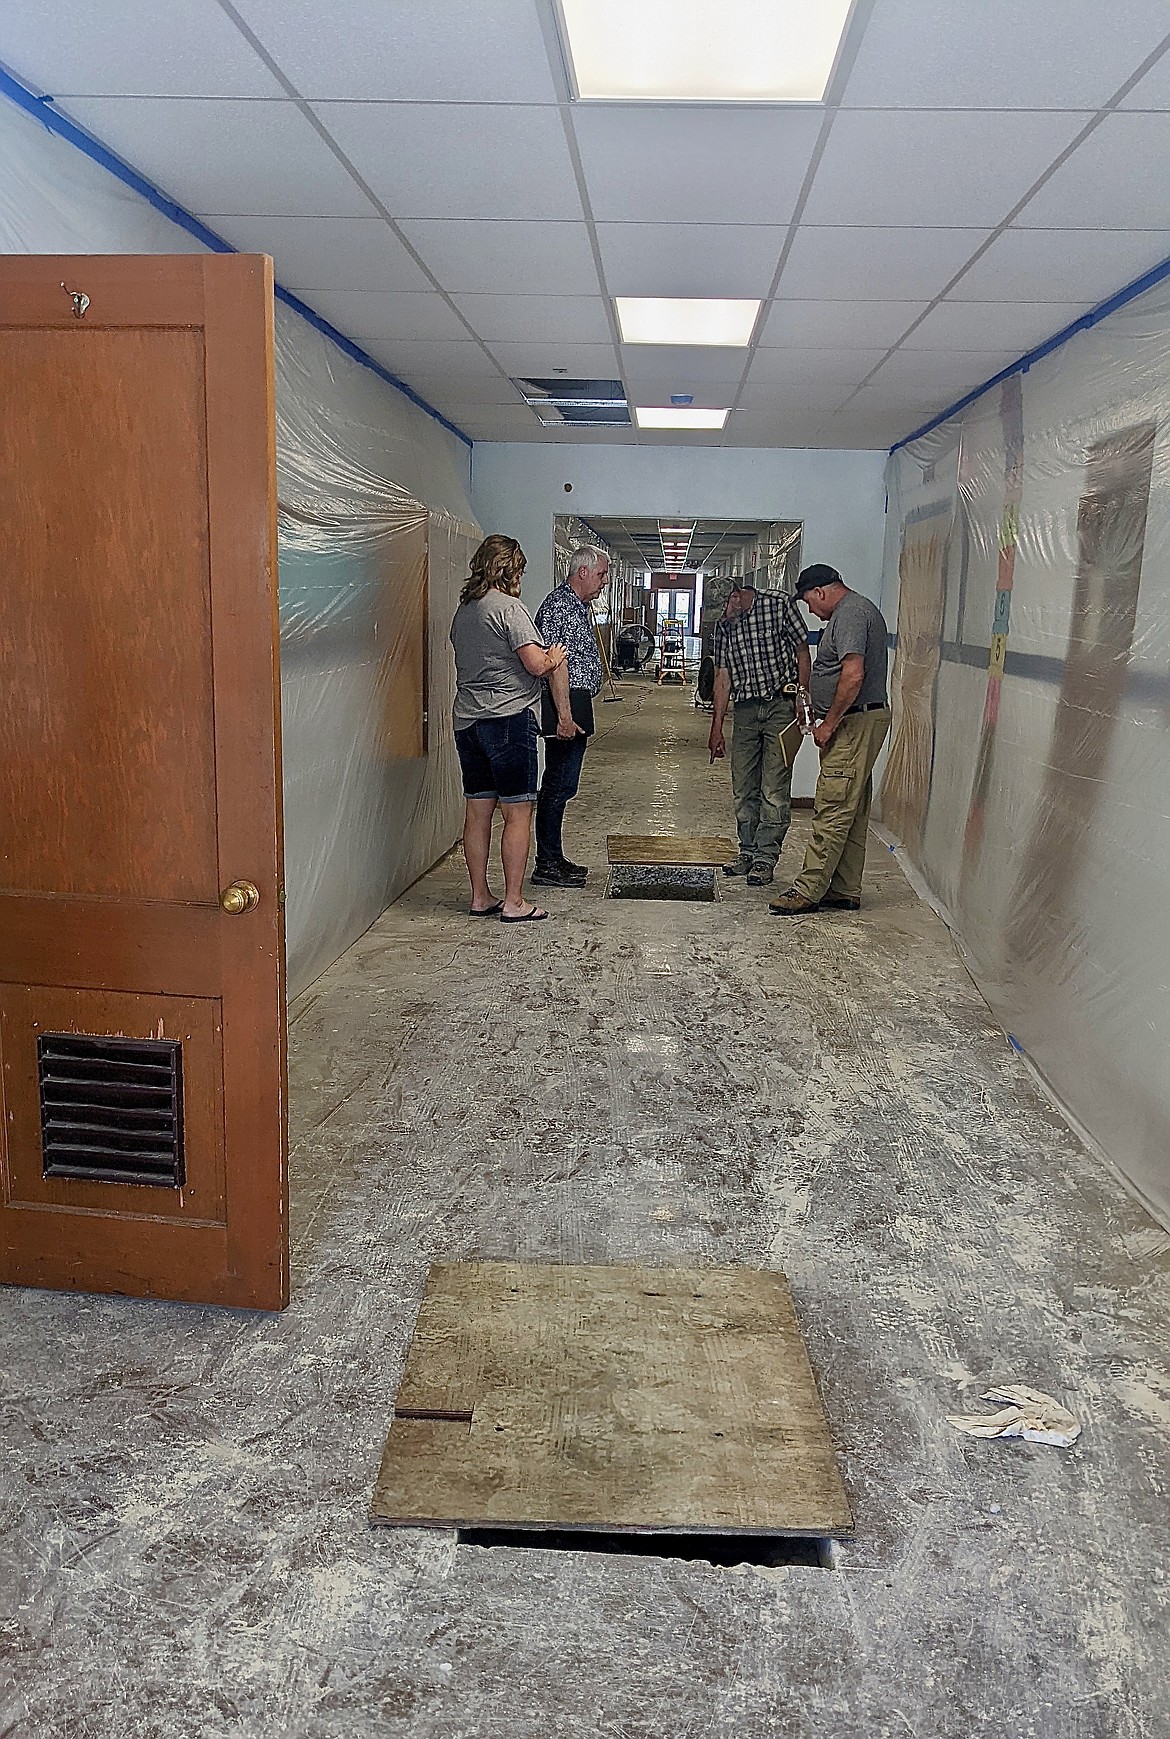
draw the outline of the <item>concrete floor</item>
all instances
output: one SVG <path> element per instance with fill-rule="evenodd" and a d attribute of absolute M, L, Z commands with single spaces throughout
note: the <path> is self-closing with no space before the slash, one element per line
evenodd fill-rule
<path fill-rule="evenodd" d="M 292 1010 L 294 1303 L 282 1317 L 10 1291 L 0 1298 L 3 1348 L 0 1587 L 0 1739 L 349 1739 L 398 1734 L 438 1739 L 901 1739 L 902 1734 L 1125 1739 L 1170 1733 L 1166 1502 L 1170 1393 L 1165 1364 L 1170 1239 L 1047 1109 L 972 986 L 943 930 L 875 840 L 864 913 L 773 920 L 763 892 L 731 886 L 717 905 L 603 902 L 600 867 L 583 894 L 552 893 L 553 922 L 523 930 L 468 922 L 461 861 L 449 858 L 396 905 Z M 478 1257 L 774 1265 L 790 1276 L 858 1522 L 837 1567 L 721 1568 L 699 1561 L 459 1546 L 447 1535 L 370 1531 L 365 1512 L 427 1264 Z M 727 769 L 706 763 L 706 722 L 681 691 L 628 683 L 621 706 L 602 706 L 569 841 L 571 854 L 601 866 L 606 831 L 731 831 Z M 963 1440 L 944 1421 L 994 1382 L 1016 1378 L 1065 1397 L 1086 1426 L 1072 1451 Z M 798 864 L 799 820 L 782 863 Z"/>

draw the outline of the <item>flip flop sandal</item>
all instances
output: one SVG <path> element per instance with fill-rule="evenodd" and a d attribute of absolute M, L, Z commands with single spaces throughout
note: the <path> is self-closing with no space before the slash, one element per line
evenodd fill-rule
<path fill-rule="evenodd" d="M 494 904 L 482 910 L 469 909 L 468 914 L 474 918 L 486 918 L 496 916 L 502 912 L 503 904 L 503 900 L 499 900 Z"/>
<path fill-rule="evenodd" d="M 515 924 L 546 920 L 550 913 L 535 906 L 532 911 L 527 914 L 516 916 L 508 916 L 501 913 L 500 922 L 507 924 Z"/>

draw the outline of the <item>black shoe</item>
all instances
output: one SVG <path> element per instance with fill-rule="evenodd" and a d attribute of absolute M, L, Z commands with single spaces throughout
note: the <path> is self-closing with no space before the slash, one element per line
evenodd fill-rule
<path fill-rule="evenodd" d="M 572 874 L 560 866 L 538 866 L 532 872 L 528 880 L 531 886 L 548 886 L 566 888 L 584 886 L 584 878 Z"/>
<path fill-rule="evenodd" d="M 562 859 L 559 866 L 561 871 L 583 884 L 588 876 L 588 866 L 577 864 L 567 859 Z"/>

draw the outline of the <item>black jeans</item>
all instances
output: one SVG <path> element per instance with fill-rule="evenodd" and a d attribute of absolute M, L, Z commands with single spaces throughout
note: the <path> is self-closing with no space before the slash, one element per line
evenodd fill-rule
<path fill-rule="evenodd" d="M 584 735 L 577 735 L 571 741 L 549 736 L 545 743 L 545 767 L 537 802 L 535 823 L 536 843 L 536 867 L 552 868 L 564 861 L 562 830 L 565 810 L 569 801 L 577 794 L 583 762 L 589 739 Z"/>

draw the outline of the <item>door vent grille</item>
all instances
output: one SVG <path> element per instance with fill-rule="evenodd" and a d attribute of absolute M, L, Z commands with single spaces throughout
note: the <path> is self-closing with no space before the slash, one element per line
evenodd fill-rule
<path fill-rule="evenodd" d="M 182 1121 L 182 1048 L 179 1042 L 47 1033 L 37 1037 L 43 1172 L 44 1176 L 179 1188 L 185 1181 Z"/>

